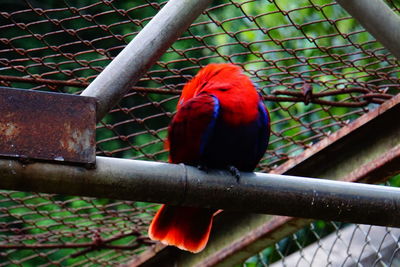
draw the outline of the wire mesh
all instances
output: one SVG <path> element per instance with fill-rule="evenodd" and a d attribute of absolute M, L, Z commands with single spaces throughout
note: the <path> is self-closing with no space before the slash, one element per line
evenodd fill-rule
<path fill-rule="evenodd" d="M 399 248 L 399 238 L 400 234 L 399 230 L 395 228 L 366 225 L 346 225 L 335 222 L 331 222 L 317 221 L 306 228 L 276 243 L 274 247 L 263 251 L 246 261 L 243 266 L 266 266 L 277 267 L 286 266 L 290 267 L 311 266 L 398 266 L 400 262 Z M 309 244 L 310 240 L 314 243 Z"/>
<path fill-rule="evenodd" d="M 18 192 L 14 191 L 1 191 L 0 233 L 0 266 L 7 266 L 11 264 L 18 265 L 48 266 L 61 265 L 76 266 L 94 263 L 109 265 L 116 264 L 128 256 L 138 253 L 144 249 L 142 245 L 151 244 L 148 240 L 144 238 L 150 216 L 147 211 L 154 205 L 148 204 L 133 203 L 128 201 L 112 201 L 104 199 L 97 199 L 82 197 L 78 198 L 47 194 Z M 97 248 L 108 248 L 109 250 L 96 251 Z"/>
<path fill-rule="evenodd" d="M 216 1 L 193 24 L 97 126 L 97 155 L 144 160 L 166 161 L 168 154 L 164 147 L 167 126 L 173 115 L 180 89 L 201 67 L 211 62 L 232 62 L 240 65 L 257 85 L 270 111 L 272 120 L 272 134 L 268 151 L 259 166 L 259 171 L 270 171 L 399 92 L 399 62 L 339 6 L 333 1 L 312 0 L 290 1 L 264 1 L 248 0 L 244 1 Z M 145 25 L 166 2 L 149 0 L 131 1 L 104 0 L 98 1 L 7 1 L 3 0 L 0 16 L 0 84 L 4 86 L 79 94 Z M 129 256 L 140 253 L 153 244 L 146 236 L 146 228 L 155 209 L 154 204 L 10 191 L 0 191 L 0 265 L 61 265 L 82 266 L 95 264 L 109 266 L 129 260 Z M 386 1 L 395 12 L 400 13 L 400 6 L 393 1 Z M 298 251 L 304 246 L 299 242 Z"/>

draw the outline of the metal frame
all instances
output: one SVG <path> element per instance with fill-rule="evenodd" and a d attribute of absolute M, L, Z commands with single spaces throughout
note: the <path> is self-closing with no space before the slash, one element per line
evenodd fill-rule
<path fill-rule="evenodd" d="M 394 11 L 393 12 L 383 0 L 335 0 L 349 13 L 370 33 L 400 61 L 400 18 Z"/>

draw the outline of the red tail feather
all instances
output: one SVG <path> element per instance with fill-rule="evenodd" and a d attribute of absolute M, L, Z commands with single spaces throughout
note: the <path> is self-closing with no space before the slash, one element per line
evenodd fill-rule
<path fill-rule="evenodd" d="M 149 228 L 149 237 L 154 240 L 158 240 L 165 244 L 177 246 L 178 248 L 195 253 L 199 252 L 204 249 L 208 241 L 212 223 L 214 211 L 209 209 L 182 207 L 169 206 L 163 205 L 156 214 Z"/>

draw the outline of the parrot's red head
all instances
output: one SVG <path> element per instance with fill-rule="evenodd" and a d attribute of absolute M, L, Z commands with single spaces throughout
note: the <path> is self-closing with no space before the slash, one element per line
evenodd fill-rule
<path fill-rule="evenodd" d="M 208 92 L 210 89 L 217 90 L 224 90 L 228 89 L 222 86 L 224 82 L 231 82 L 230 78 L 236 74 L 239 76 L 242 76 L 241 69 L 237 66 L 232 64 L 226 63 L 219 64 L 215 63 L 211 63 L 205 67 L 200 70 L 197 75 L 184 86 L 181 96 L 179 100 L 177 108 L 179 109 L 186 101 L 196 96 L 200 93 L 207 90 Z M 233 86 L 230 83 L 228 86 L 229 87 Z"/>
<path fill-rule="evenodd" d="M 254 120 L 258 113 L 257 104 L 259 100 L 259 96 L 251 80 L 244 74 L 238 66 L 228 63 L 212 63 L 201 69 L 195 77 L 184 86 L 182 93 L 177 106 L 178 110 L 185 102 L 201 93 L 207 93 L 216 96 L 228 110 L 246 110 L 246 113 L 236 114 L 230 114 L 228 113 L 224 114 L 225 120 L 233 124 L 239 124 Z M 234 107 L 238 105 L 238 104 L 243 106 L 240 108 Z"/>

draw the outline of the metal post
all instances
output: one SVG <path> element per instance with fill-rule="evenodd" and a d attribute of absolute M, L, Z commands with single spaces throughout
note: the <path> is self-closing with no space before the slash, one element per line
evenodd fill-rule
<path fill-rule="evenodd" d="M 349 13 L 370 33 L 400 61 L 400 17 L 385 4 L 383 0 L 335 0 Z"/>
<path fill-rule="evenodd" d="M 80 95 L 95 97 L 98 103 L 97 110 L 97 120 L 99 121 L 125 94 L 155 62 L 204 10 L 212 0 L 170 0 L 144 28 L 139 33 L 97 77 Z"/>
<path fill-rule="evenodd" d="M 25 165 L 15 160 L 0 160 L 0 187 L 5 189 L 54 193 L 164 203 L 172 205 L 194 206 L 248 212 L 273 214 L 378 225 L 395 226 L 400 228 L 400 188 L 396 188 L 363 184 L 271 174 L 255 173 L 242 173 L 239 184 L 227 171 L 216 170 L 206 173 L 190 166 L 102 157 L 97 157 L 97 168 L 93 170 L 87 170 L 81 167 L 63 166 L 47 163 L 36 163 Z"/>

